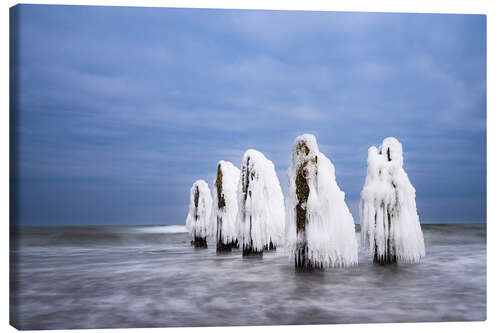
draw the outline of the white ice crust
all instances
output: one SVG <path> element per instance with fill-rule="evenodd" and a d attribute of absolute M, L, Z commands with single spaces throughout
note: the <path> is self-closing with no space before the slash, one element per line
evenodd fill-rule
<path fill-rule="evenodd" d="M 377 245 L 377 256 L 383 256 L 387 249 L 391 255 L 395 253 L 398 262 L 414 263 L 420 261 L 425 255 L 425 247 L 416 206 L 415 190 L 403 168 L 403 155 L 401 142 L 392 137 L 387 137 L 379 148 L 371 146 L 368 151 L 366 180 L 361 194 L 360 211 L 361 233 L 362 244 L 374 255 Z M 386 249 L 388 242 L 390 247 Z"/>
<path fill-rule="evenodd" d="M 260 251 L 271 242 L 275 245 L 279 245 L 283 243 L 285 218 L 284 200 L 279 181 L 275 171 L 274 164 L 269 160 L 260 152 L 254 149 L 250 149 L 245 152 L 242 160 L 241 171 L 242 176 L 239 177 L 238 190 L 238 200 L 239 204 L 238 217 L 240 240 L 244 246 L 249 246 L 252 239 L 252 246 L 255 251 Z M 242 177 L 247 171 L 248 167 L 249 180 L 246 201 L 243 191 Z"/>
<path fill-rule="evenodd" d="M 296 180 L 297 170 L 302 163 L 314 159 L 317 155 L 317 163 L 308 163 L 306 169 L 306 179 L 310 190 L 306 205 L 306 227 L 305 236 L 308 248 L 308 258 L 315 266 L 332 267 L 344 267 L 358 265 L 358 249 L 355 232 L 354 220 L 345 202 L 345 196 L 336 183 L 335 168 L 328 158 L 319 151 L 315 136 L 307 133 L 296 138 L 292 148 L 291 166 L 288 170 L 288 189 L 286 223 L 286 237 L 291 261 L 295 257 L 297 241 L 303 241 L 297 239 L 296 212 L 296 206 L 298 202 L 296 191 Z M 305 142 L 311 151 L 307 154 L 296 155 L 296 147 L 301 142 Z"/>
<path fill-rule="evenodd" d="M 225 207 L 221 208 L 218 207 L 218 192 L 216 184 L 217 175 L 213 183 L 214 189 L 214 195 L 212 213 L 210 230 L 215 240 L 217 229 L 217 219 L 221 220 L 221 236 L 224 243 L 228 244 L 238 239 L 237 217 L 238 209 L 238 201 L 237 196 L 238 188 L 238 184 L 240 177 L 240 170 L 230 162 L 222 160 L 218 162 L 218 168 L 220 167 L 222 175 L 222 193 L 225 203 Z"/>
<path fill-rule="evenodd" d="M 210 221 L 212 205 L 212 199 L 209 187 L 205 181 L 200 179 L 193 184 L 190 191 L 190 198 L 189 211 L 186 220 L 186 227 L 191 234 L 200 237 L 207 237 L 209 234 Z M 196 188 L 199 192 L 198 208 L 196 209 L 194 200 L 195 198 Z"/>

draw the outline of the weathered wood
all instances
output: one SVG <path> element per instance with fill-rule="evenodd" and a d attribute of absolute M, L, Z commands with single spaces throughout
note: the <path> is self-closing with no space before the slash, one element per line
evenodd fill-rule
<path fill-rule="evenodd" d="M 238 248 L 238 241 L 232 241 L 227 244 L 225 240 L 222 236 L 222 229 L 223 223 L 228 223 L 224 221 L 219 217 L 217 217 L 216 245 L 216 252 L 231 252 L 233 247 Z M 217 194 L 218 206 L 219 209 L 223 209 L 226 205 L 223 190 L 223 174 L 221 168 L 221 164 L 218 165 L 216 182 L 215 182 Z"/>
<path fill-rule="evenodd" d="M 231 252 L 232 250 L 232 243 L 225 243 L 222 237 L 221 229 L 222 227 L 222 221 L 220 217 L 217 217 L 217 225 L 216 248 L 216 252 Z"/>
<path fill-rule="evenodd" d="M 251 173 L 249 168 L 250 162 L 250 157 L 248 157 L 242 171 L 242 190 L 245 203 L 247 198 L 252 196 L 252 192 L 248 190 L 250 181 L 254 179 L 255 175 L 252 171 Z M 252 219 L 250 215 L 249 227 L 250 231 L 249 233 L 250 235 L 250 244 L 245 244 L 245 240 L 243 245 L 242 254 L 244 256 L 263 256 L 263 250 L 259 251 L 255 250 L 253 246 L 253 240 L 251 239 L 252 229 Z"/>
<path fill-rule="evenodd" d="M 242 253 L 243 253 L 243 256 L 263 256 L 263 251 L 257 251 L 252 248 L 252 246 L 244 246 Z"/>
<path fill-rule="evenodd" d="M 258 251 L 255 249 L 254 248 L 252 239 L 250 239 L 250 244 L 244 244 L 242 254 L 244 256 L 262 256 L 263 254 L 263 250 Z M 252 220 L 250 216 L 250 234 L 251 236 L 252 228 Z"/>
<path fill-rule="evenodd" d="M 206 237 L 199 237 L 195 235 L 194 238 L 195 239 L 191 241 L 191 245 L 192 245 L 196 248 L 207 248 L 207 244 Z"/>
<path fill-rule="evenodd" d="M 390 236 L 391 234 L 392 223 L 391 223 L 393 211 L 390 209 L 389 205 L 382 203 L 382 209 L 386 211 L 385 213 L 387 217 L 387 227 L 388 229 L 386 234 L 389 235 L 386 240 L 385 249 L 384 253 L 380 253 L 379 247 L 377 243 L 377 239 L 375 239 L 375 248 L 373 262 L 383 265 L 393 264 L 397 263 L 397 259 L 396 252 L 394 246 L 391 242 Z M 388 161 L 391 161 L 390 152 L 390 148 L 388 148 L 386 157 Z M 396 189 L 396 184 L 392 183 L 393 188 Z M 375 223 L 377 223 L 377 216 L 375 213 Z M 382 154 L 382 152 L 379 153 Z"/>
<path fill-rule="evenodd" d="M 206 237 L 198 237 L 196 234 L 196 225 L 195 227 L 194 236 L 194 240 L 191 241 L 191 245 L 192 245 L 197 248 L 207 248 L 207 246 Z M 195 221 L 198 221 L 199 217 L 198 212 L 199 197 L 200 195 L 198 187 L 196 185 L 194 198 L 195 212 Z"/>
<path fill-rule="evenodd" d="M 245 244 L 244 242 L 242 253 L 243 256 L 262 256 L 263 254 L 263 249 L 259 251 L 255 250 L 253 245 L 253 241 L 250 237 L 250 244 Z M 252 232 L 252 219 L 250 216 L 250 236 Z"/>
<path fill-rule="evenodd" d="M 302 141 L 297 144 L 295 153 L 298 157 L 302 155 L 306 157 L 305 161 L 300 165 L 298 167 L 295 181 L 297 201 L 296 207 L 296 221 L 297 239 L 295 257 L 295 267 L 299 269 L 305 269 L 320 268 L 322 267 L 317 267 L 308 259 L 308 249 L 306 237 L 307 227 L 307 202 L 310 190 L 307 180 L 308 175 L 307 172 L 308 163 L 312 163 L 317 164 L 317 155 L 313 158 L 309 158 L 310 149 L 305 141 Z"/>
<path fill-rule="evenodd" d="M 216 243 L 216 252 L 228 252 L 232 251 L 231 244 L 226 244 L 222 236 L 222 225 L 224 222 L 221 217 L 217 217 Z M 222 187 L 223 181 L 223 176 L 220 165 L 219 163 L 217 170 L 217 176 L 215 184 L 217 192 L 218 208 L 223 209 L 226 205 Z"/>
<path fill-rule="evenodd" d="M 196 221 L 198 218 L 198 212 L 197 212 L 199 201 L 199 194 L 200 196 L 198 186 L 196 186 L 195 191 L 194 202 L 196 210 Z"/>
<path fill-rule="evenodd" d="M 276 244 L 273 243 L 271 239 L 268 245 L 267 243 L 264 248 L 265 251 L 276 251 L 277 248 Z"/>
<path fill-rule="evenodd" d="M 375 239 L 375 249 L 373 261 L 381 265 L 385 265 L 390 264 L 397 263 L 397 259 L 394 246 L 391 242 L 390 236 L 386 238 L 385 251 L 382 253 L 380 253 L 379 247 Z M 391 224 L 392 213 L 389 207 L 383 207 L 386 212 L 387 220 L 387 224 L 388 228 L 387 233 L 389 235 L 391 234 L 392 222 Z M 376 222 L 376 215 L 375 220 Z"/>
<path fill-rule="evenodd" d="M 226 206 L 225 199 L 224 197 L 222 183 L 223 185 L 223 176 L 220 164 L 218 166 L 217 173 L 216 184 L 218 203 L 218 208 L 221 209 L 225 207 Z"/>

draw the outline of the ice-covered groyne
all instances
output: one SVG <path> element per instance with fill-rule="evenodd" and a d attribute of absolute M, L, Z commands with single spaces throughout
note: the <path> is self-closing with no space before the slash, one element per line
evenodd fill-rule
<path fill-rule="evenodd" d="M 214 196 L 211 223 L 211 228 L 215 236 L 216 246 L 217 252 L 226 251 L 230 251 L 234 248 L 239 247 L 238 241 L 237 228 L 238 198 L 237 200 L 238 185 L 240 174 L 240 170 L 231 163 L 226 161 L 218 161 L 217 174 L 214 184 Z"/>
<path fill-rule="evenodd" d="M 353 218 L 344 200 L 345 196 L 336 183 L 334 166 L 327 157 L 320 152 L 315 137 L 309 134 L 305 134 L 296 138 L 292 148 L 291 165 L 288 171 L 288 189 L 286 226 L 287 246 L 297 268 L 319 268 L 352 266 L 358 263 L 358 251 Z"/>
<path fill-rule="evenodd" d="M 368 151 L 366 180 L 361 194 L 360 211 L 361 233 L 363 245 L 370 250 L 373 255 L 374 261 L 383 264 L 399 262 L 414 263 L 420 261 L 425 255 L 425 247 L 416 206 L 415 190 L 403 168 L 403 153 L 401 143 L 392 136 L 383 140 L 382 145 L 378 148 L 371 146 Z"/>
<path fill-rule="evenodd" d="M 190 192 L 190 198 L 189 211 L 186 220 L 186 227 L 193 237 L 192 246 L 206 248 L 207 244 L 206 239 L 209 233 L 209 227 L 212 205 L 212 200 L 208 184 L 203 180 L 197 180 L 192 186 Z"/>
<path fill-rule="evenodd" d="M 239 206 L 238 215 L 240 239 L 243 249 L 243 256 L 255 254 L 261 255 L 264 250 L 272 250 L 283 241 L 285 217 L 283 194 L 275 171 L 274 164 L 269 160 L 260 152 L 256 150 L 250 149 L 245 152 L 242 160 L 241 171 L 241 175 L 238 186 L 238 198 Z"/>

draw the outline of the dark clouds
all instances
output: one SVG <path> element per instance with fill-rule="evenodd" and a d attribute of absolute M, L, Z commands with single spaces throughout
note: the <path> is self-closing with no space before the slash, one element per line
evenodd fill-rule
<path fill-rule="evenodd" d="M 21 5 L 11 10 L 19 21 L 15 33 L 18 50 L 15 65 L 19 85 L 15 95 L 19 121 L 15 132 L 20 135 L 19 158 L 20 221 L 26 224 L 86 224 L 147 223 L 182 224 L 186 215 L 190 184 L 200 177 L 212 182 L 217 161 L 224 158 L 238 165 L 245 149 L 259 149 L 275 163 L 284 192 L 291 143 L 296 135 L 307 131 L 316 135 L 321 149 L 334 163 L 338 182 L 356 219 L 359 196 L 364 181 L 366 153 L 369 145 L 379 145 L 385 136 L 395 136 L 402 142 L 405 152 L 405 168 L 417 190 L 417 203 L 422 221 L 486 221 L 486 18 L 478 15 L 435 15 L 221 10 Z"/>

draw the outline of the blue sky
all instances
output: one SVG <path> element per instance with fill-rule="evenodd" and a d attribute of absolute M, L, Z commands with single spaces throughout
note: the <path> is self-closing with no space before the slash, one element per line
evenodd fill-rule
<path fill-rule="evenodd" d="M 258 149 L 274 162 L 285 193 L 292 140 L 301 133 L 316 134 L 320 149 L 335 164 L 337 181 L 357 223 L 359 195 L 365 179 L 367 150 L 389 136 L 396 136 L 403 144 L 406 171 L 417 191 L 417 205 L 422 222 L 486 222 L 486 17 L 480 15 L 395 14 L 106 7 L 23 5 L 11 9 L 15 56 L 12 69 L 16 76 L 16 89 L 12 92 L 13 110 L 19 117 L 10 135 L 18 138 L 18 172 L 11 176 L 17 190 L 12 199 L 15 206 L 14 219 L 23 224 L 183 224 L 187 213 L 190 185 L 200 177 L 211 183 L 215 175 L 217 161 L 223 159 L 240 165 L 243 152 L 250 148 Z"/>

